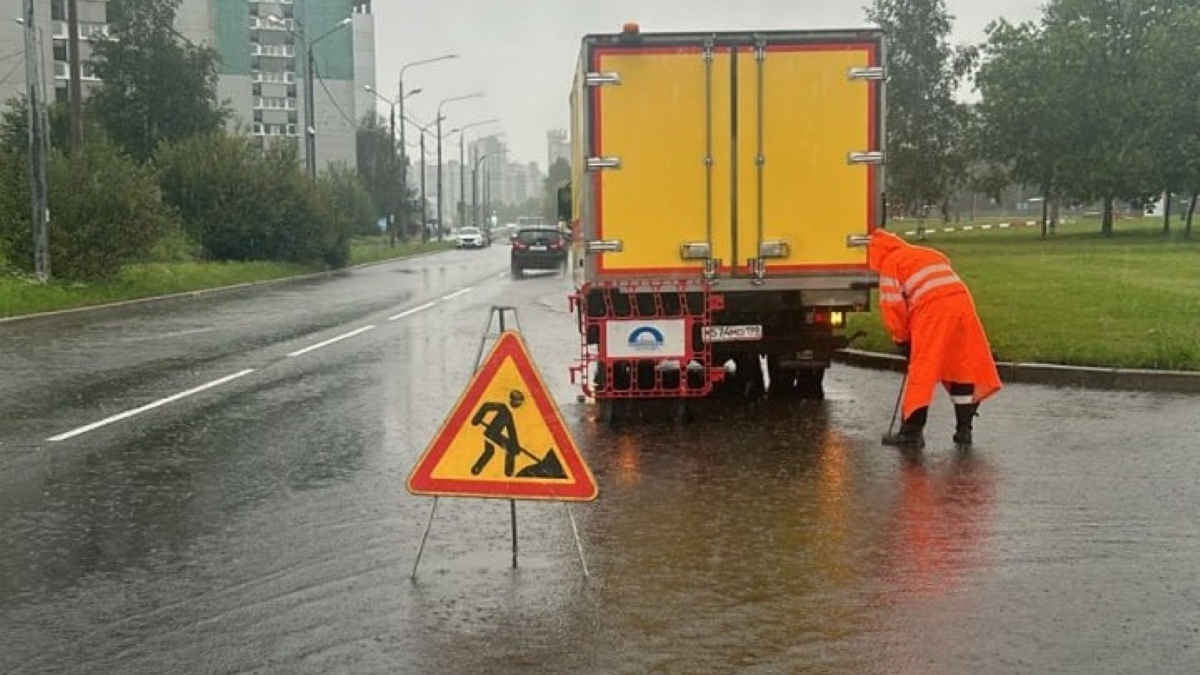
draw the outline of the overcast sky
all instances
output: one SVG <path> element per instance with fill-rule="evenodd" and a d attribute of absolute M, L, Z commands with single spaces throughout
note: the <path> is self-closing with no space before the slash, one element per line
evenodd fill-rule
<path fill-rule="evenodd" d="M 503 130 L 513 160 L 546 162 L 546 130 L 568 126 L 568 92 L 582 34 L 616 32 L 627 21 L 637 21 L 645 32 L 664 31 L 857 27 L 866 23 L 862 0 L 379 0 L 374 3 L 377 51 L 376 75 L 379 89 L 394 97 L 402 64 L 453 52 L 461 56 L 457 59 L 408 69 L 405 76 L 405 88 L 421 87 L 424 91 L 406 101 L 406 112 L 420 121 L 432 120 L 440 100 L 481 91 L 484 98 L 448 103 L 443 109 L 450 127 L 498 117 L 499 123 L 470 130 L 467 138 Z M 1045 0 L 946 0 L 950 11 L 956 18 L 956 42 L 981 42 L 985 24 L 999 16 L 1018 21 L 1036 18 Z"/>

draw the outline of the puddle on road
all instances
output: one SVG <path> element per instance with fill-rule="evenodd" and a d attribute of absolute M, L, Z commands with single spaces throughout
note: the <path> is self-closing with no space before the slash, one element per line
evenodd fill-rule
<path fill-rule="evenodd" d="M 584 584 L 568 538 L 558 537 L 560 567 L 542 566 L 539 582 L 504 571 L 503 539 L 488 541 L 483 552 L 459 554 L 448 577 L 432 573 L 414 598 L 416 615 L 443 616 L 442 629 L 427 634 L 437 645 L 436 654 L 418 646 L 425 672 L 462 672 L 461 668 L 484 668 L 494 673 L 560 672 L 574 663 L 570 655 L 552 654 L 554 644 L 580 649 L 592 672 L 724 673 L 729 672 L 794 672 L 796 663 L 819 664 L 829 673 L 895 672 L 896 664 L 913 656 L 892 641 L 906 629 L 906 615 L 929 605 L 960 602 L 984 553 L 994 511 L 995 475 L 987 461 L 969 454 L 908 460 L 856 444 L 832 423 L 836 402 L 772 404 L 707 415 L 689 426 L 651 418 L 610 428 L 589 420 L 576 429 L 576 439 L 601 484 L 601 499 L 576 511 L 593 577 Z M 503 665 L 509 657 L 527 665 L 538 654 L 543 667 L 524 671 Z M 505 647 L 505 626 L 519 626 L 523 637 Z M 569 412 L 591 417 L 590 406 L 574 406 Z M 479 571 L 486 563 L 498 567 L 489 575 Z"/>

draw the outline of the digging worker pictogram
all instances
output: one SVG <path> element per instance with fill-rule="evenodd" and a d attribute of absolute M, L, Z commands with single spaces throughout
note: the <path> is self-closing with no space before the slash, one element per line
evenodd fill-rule
<path fill-rule="evenodd" d="M 910 244 L 884 229 L 877 229 L 870 236 L 868 247 L 868 266 L 879 275 L 879 304 L 884 323 L 898 349 L 908 360 L 902 403 L 902 423 L 898 432 L 885 435 L 881 441 L 886 445 L 918 449 L 924 446 L 923 432 L 934 391 L 939 381 L 947 390 L 955 406 L 957 428 L 952 441 L 962 449 L 972 444 L 972 423 L 980 403 L 1000 390 L 1001 383 L 990 347 L 968 288 L 953 270 L 947 257 L 937 250 Z"/>
<path fill-rule="evenodd" d="M 483 402 L 471 419 L 472 426 L 483 426 L 484 449 L 471 468 L 472 475 L 479 476 L 495 456 L 497 447 L 504 448 L 504 476 L 511 477 L 567 478 L 567 477 L 553 449 L 548 450 L 544 458 L 540 458 L 521 447 L 513 414 L 513 410 L 521 407 L 526 399 L 521 391 L 510 391 L 508 402 Z M 536 462 L 520 472 L 516 472 L 516 460 L 523 453 Z"/>

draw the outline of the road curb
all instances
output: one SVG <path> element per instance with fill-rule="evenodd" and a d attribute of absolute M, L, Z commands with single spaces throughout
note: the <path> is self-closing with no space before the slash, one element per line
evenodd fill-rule
<path fill-rule="evenodd" d="M 325 277 L 330 277 L 353 270 L 423 257 L 446 252 L 441 250 L 423 252 L 411 255 L 369 262 L 351 266 L 306 274 L 195 290 L 101 304 L 6 317 L 0 317 L 0 325 L 7 323 L 110 309 L 160 302 L 193 299 L 251 288 L 300 282 Z"/>
<path fill-rule="evenodd" d="M 1106 390 L 1123 390 L 1149 392 L 1200 393 L 1200 372 L 1068 366 L 1036 363 L 998 362 L 997 366 L 1002 382 Z M 905 370 L 905 360 L 900 356 L 848 349 L 835 353 L 835 360 L 848 365 L 901 372 Z"/>

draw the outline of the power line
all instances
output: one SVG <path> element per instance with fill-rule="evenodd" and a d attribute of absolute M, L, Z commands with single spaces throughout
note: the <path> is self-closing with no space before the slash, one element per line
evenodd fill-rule
<path fill-rule="evenodd" d="M 5 55 L 0 55 L 0 62 L 13 58 L 21 57 L 24 55 L 24 51 L 23 50 L 15 52 Z"/>
<path fill-rule="evenodd" d="M 15 63 L 13 67 L 2 77 L 0 77 L 0 83 L 8 82 L 8 80 L 16 71 L 19 68 L 25 63 L 23 59 Z"/>
<path fill-rule="evenodd" d="M 347 124 L 353 128 L 358 126 L 341 108 L 329 90 L 322 76 L 321 76 L 314 60 L 314 70 L 313 74 L 327 96 L 331 104 Z M 314 112 L 315 115 L 315 107 Z"/>

